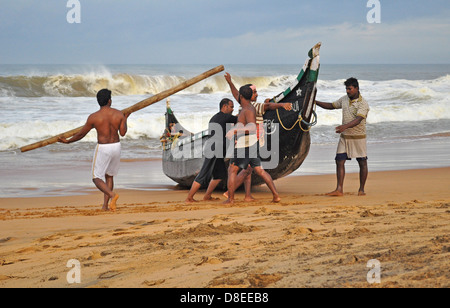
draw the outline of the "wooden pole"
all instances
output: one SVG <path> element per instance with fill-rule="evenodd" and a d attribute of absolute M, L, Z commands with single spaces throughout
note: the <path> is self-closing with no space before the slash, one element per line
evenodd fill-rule
<path fill-rule="evenodd" d="M 214 68 L 197 76 L 182 83 L 172 88 L 157 94 L 136 104 L 121 111 L 125 114 L 129 114 L 137 111 L 147 107 L 166 98 L 195 84 L 203 80 L 224 70 L 224 66 L 222 65 Z M 77 128 L 69 131 L 35 143 L 20 148 L 21 152 L 25 152 L 39 148 L 58 142 L 59 137 L 69 138 L 71 137 L 80 131 L 82 127 Z"/>

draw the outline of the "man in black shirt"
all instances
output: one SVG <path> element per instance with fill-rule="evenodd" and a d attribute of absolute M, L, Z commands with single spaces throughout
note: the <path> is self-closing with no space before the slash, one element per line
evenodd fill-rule
<path fill-rule="evenodd" d="M 184 202 L 189 203 L 196 202 L 194 196 L 201 187 L 209 182 L 208 188 L 203 199 L 205 201 L 212 199 L 211 195 L 212 193 L 219 183 L 227 177 L 227 171 L 224 159 L 226 152 L 226 143 L 227 123 L 237 124 L 237 117 L 232 115 L 234 108 L 233 102 L 229 99 L 225 98 L 220 103 L 220 111 L 209 120 L 209 133 L 212 135 L 208 141 L 212 142 L 210 149 L 214 152 L 214 157 L 206 157 L 201 170 L 195 179 L 192 185 L 187 198 Z M 222 152 L 218 149 L 214 149 L 216 145 L 222 145 Z M 221 132 L 221 136 L 216 136 L 215 134 Z"/>

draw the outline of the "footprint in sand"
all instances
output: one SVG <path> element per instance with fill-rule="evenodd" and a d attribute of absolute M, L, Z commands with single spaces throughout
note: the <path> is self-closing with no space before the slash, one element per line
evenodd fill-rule
<path fill-rule="evenodd" d="M 87 260 L 97 260 L 103 258 L 102 254 L 98 252 L 95 251 L 91 253 L 87 258 Z"/>
<path fill-rule="evenodd" d="M 220 259 L 215 257 L 206 257 L 204 256 L 200 262 L 194 265 L 199 266 L 200 266 L 204 264 L 220 264 L 224 262 Z"/>
<path fill-rule="evenodd" d="M 3 243 L 5 243 L 14 239 L 13 237 L 8 237 L 0 239 L 0 244 Z"/>
<path fill-rule="evenodd" d="M 112 270 L 114 271 L 110 271 L 100 274 L 98 278 L 99 279 L 110 279 L 121 274 L 121 272 L 117 271 L 116 271 Z"/>
<path fill-rule="evenodd" d="M 24 248 L 17 251 L 15 252 L 20 254 L 25 253 L 32 253 L 41 251 L 41 249 L 37 247 L 27 247 L 29 248 Z"/>

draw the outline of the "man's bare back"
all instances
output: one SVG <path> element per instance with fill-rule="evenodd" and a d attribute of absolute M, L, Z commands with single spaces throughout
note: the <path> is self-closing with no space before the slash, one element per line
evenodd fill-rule
<path fill-rule="evenodd" d="M 68 141 L 64 138 L 59 138 L 59 141 L 65 143 L 71 143 L 79 140 L 85 137 L 89 133 L 91 129 L 95 128 L 97 132 L 98 144 L 105 144 L 116 143 L 120 141 L 119 132 L 122 137 L 127 133 L 127 121 L 128 115 L 124 115 L 122 112 L 107 105 L 100 108 L 100 110 L 90 115 L 82 129 L 70 139 Z"/>
<path fill-rule="evenodd" d="M 256 110 L 254 106 L 250 104 L 249 104 L 245 106 L 244 106 L 238 116 L 238 123 L 242 123 L 244 125 L 248 125 L 246 124 L 252 123 L 256 125 Z"/>
<path fill-rule="evenodd" d="M 119 132 L 121 136 L 125 135 L 127 130 L 126 119 L 122 112 L 116 109 L 109 107 L 105 106 L 98 111 L 89 116 L 87 123 L 89 126 L 92 122 L 92 127 L 96 129 L 98 142 L 99 144 L 103 144 L 116 143 L 120 141 Z"/>

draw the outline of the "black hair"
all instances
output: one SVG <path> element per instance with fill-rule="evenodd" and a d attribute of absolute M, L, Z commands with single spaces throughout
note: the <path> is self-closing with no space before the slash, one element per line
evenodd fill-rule
<path fill-rule="evenodd" d="M 253 95 L 253 91 L 250 87 L 250 85 L 245 85 L 240 88 L 239 93 L 241 96 L 250 101 Z"/>
<path fill-rule="evenodd" d="M 356 88 L 359 88 L 359 83 L 357 79 L 352 77 L 348 79 L 344 82 L 344 85 L 347 87 L 352 86 Z"/>
<path fill-rule="evenodd" d="M 101 89 L 97 94 L 97 99 L 98 103 L 101 107 L 106 106 L 111 98 L 111 91 L 107 89 Z"/>
<path fill-rule="evenodd" d="M 231 101 L 231 100 L 227 98 L 223 98 L 225 99 L 222 99 L 219 106 L 220 106 L 220 111 L 224 106 L 229 105 L 229 104 Z"/>

